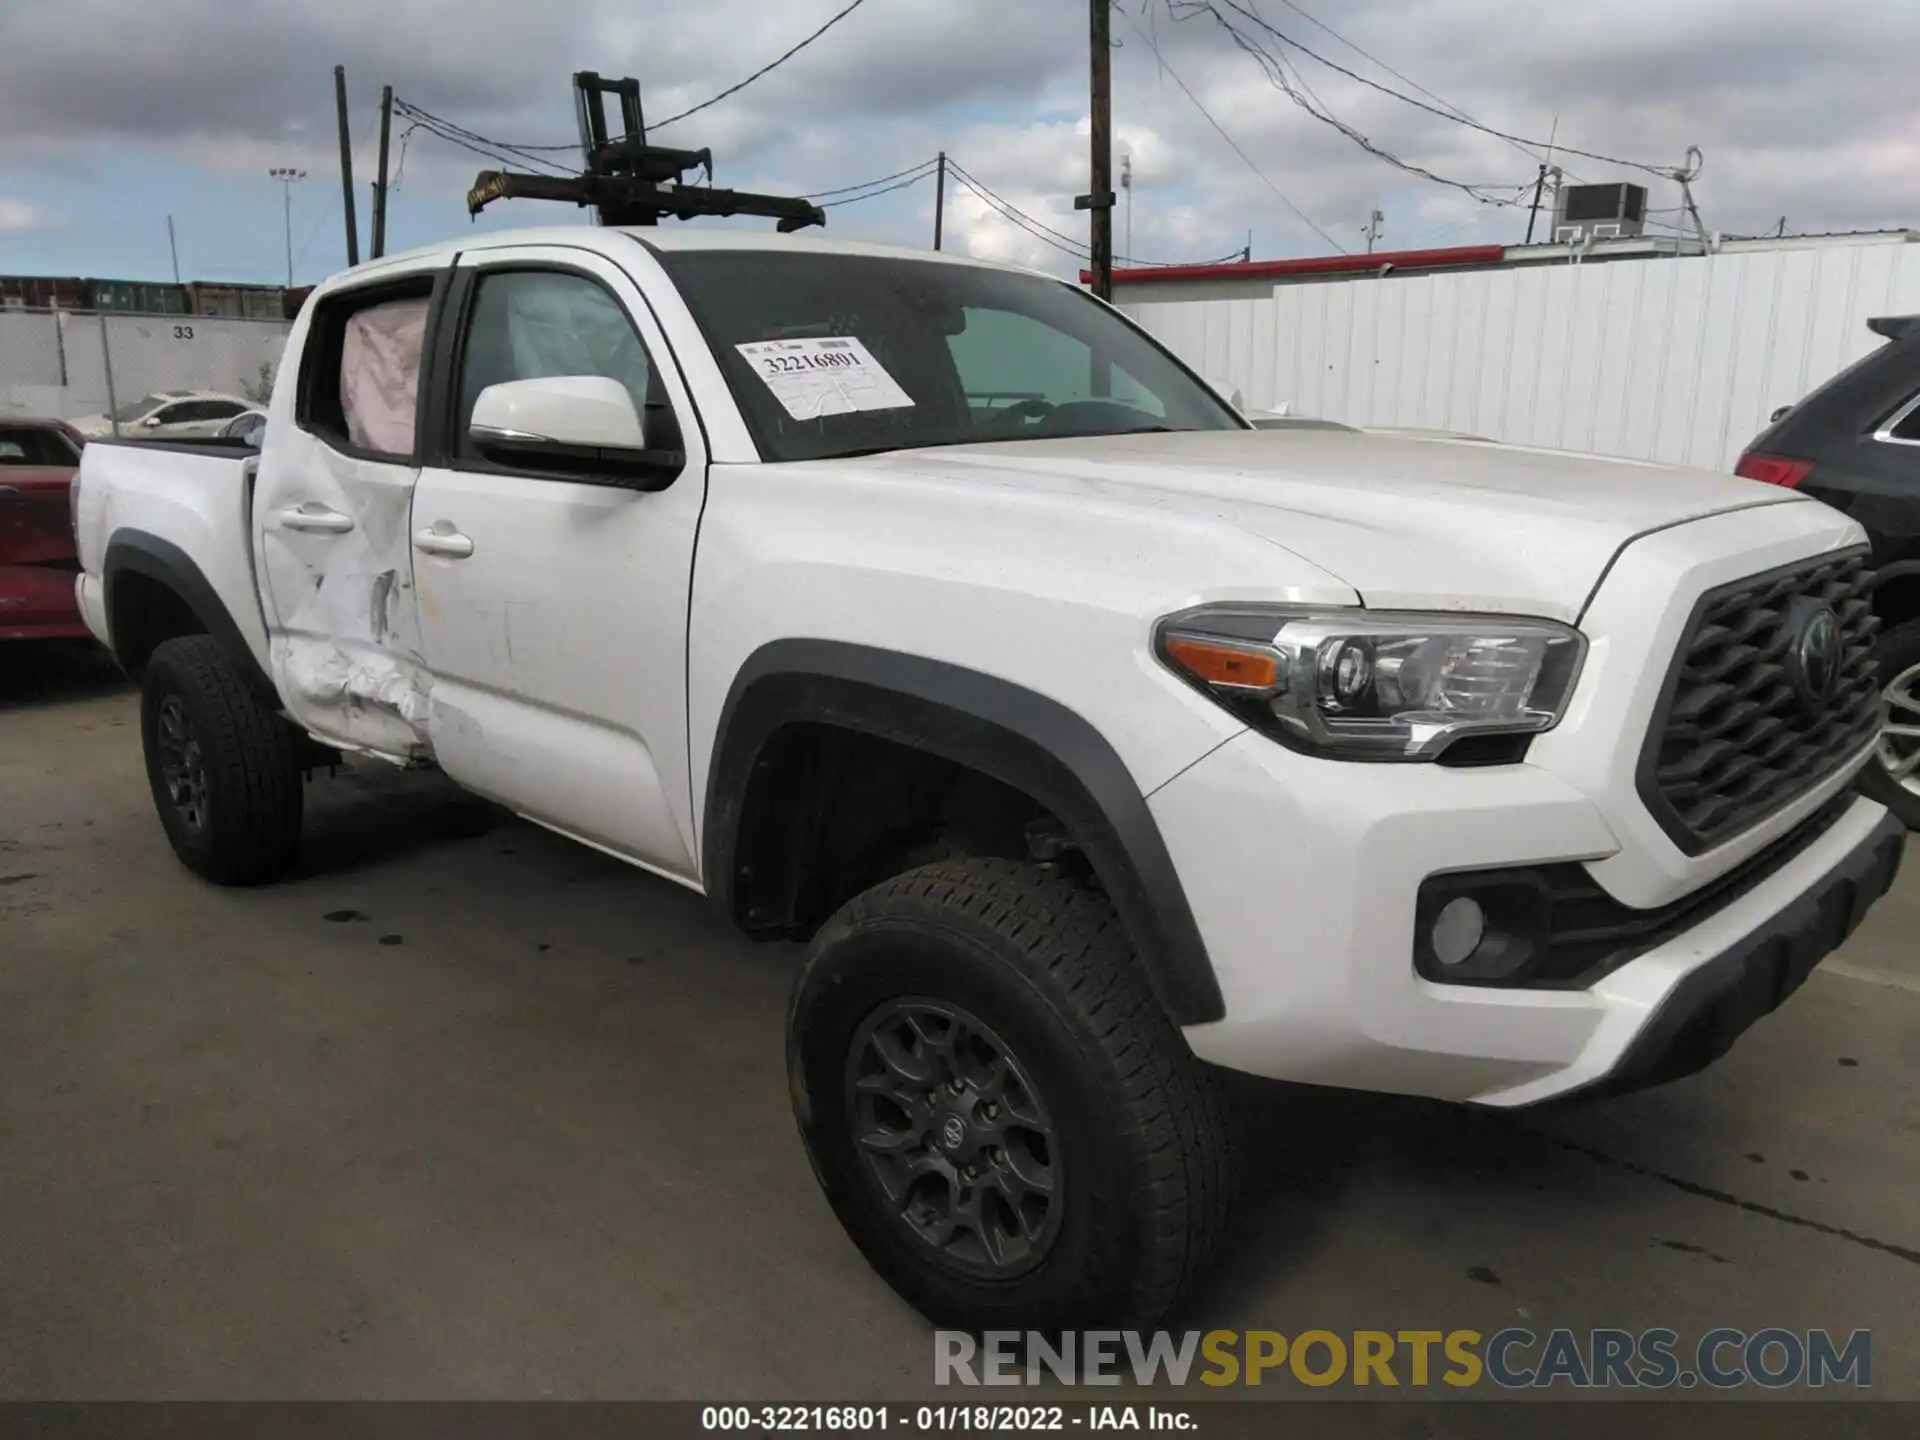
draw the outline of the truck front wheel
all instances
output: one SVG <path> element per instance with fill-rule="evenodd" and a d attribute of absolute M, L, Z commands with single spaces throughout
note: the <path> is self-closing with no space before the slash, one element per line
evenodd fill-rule
<path fill-rule="evenodd" d="M 258 699 L 219 643 L 212 636 L 196 635 L 167 640 L 155 649 L 145 669 L 142 703 L 142 739 L 152 795 L 170 844 L 183 865 L 205 879 L 221 885 L 259 884 L 276 878 L 290 866 L 297 851 L 302 819 L 302 783 L 296 732 Z"/>
<path fill-rule="evenodd" d="M 1862 775 L 1861 790 L 1889 807 L 1911 829 L 1920 830 L 1920 618 L 1883 632 L 1875 649 L 1883 690 L 1884 729 L 1874 759 Z"/>
<path fill-rule="evenodd" d="M 880 1276 L 933 1323 L 968 1330 L 1149 1326 L 1204 1272 L 1230 1200 L 1230 1126 L 1218 1078 L 1198 1061 L 1148 990 L 1123 927 L 1104 898 L 1083 886 L 1008 860 L 960 860 L 925 865 L 858 895 L 822 927 L 796 986 L 789 1017 L 788 1062 L 796 1117 L 814 1169 L 841 1223 Z"/>

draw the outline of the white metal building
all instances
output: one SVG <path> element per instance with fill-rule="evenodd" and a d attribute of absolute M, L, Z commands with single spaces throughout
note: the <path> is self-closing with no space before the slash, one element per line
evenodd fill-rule
<path fill-rule="evenodd" d="M 1696 243 L 1640 237 L 1571 245 L 1497 246 L 1116 272 L 1114 301 L 1204 374 L 1239 387 L 1246 405 L 1361 424 L 1441 428 L 1505 441 L 1728 469 L 1769 417 L 1881 342 L 1865 325 L 1871 316 L 1920 313 L 1920 231 L 1890 231 L 1721 242 L 1708 254 Z"/>

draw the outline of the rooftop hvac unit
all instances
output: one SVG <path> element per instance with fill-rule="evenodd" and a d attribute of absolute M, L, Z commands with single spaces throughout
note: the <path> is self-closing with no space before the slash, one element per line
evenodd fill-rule
<path fill-rule="evenodd" d="M 1557 196 L 1553 233 L 1557 242 L 1577 242 L 1590 238 L 1605 239 L 1640 236 L 1644 230 L 1648 192 L 1644 186 L 1628 183 L 1565 185 Z"/>

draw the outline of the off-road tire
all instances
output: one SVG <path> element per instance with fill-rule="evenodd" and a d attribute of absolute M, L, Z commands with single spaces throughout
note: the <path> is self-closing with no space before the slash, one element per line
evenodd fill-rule
<path fill-rule="evenodd" d="M 237 886 L 266 883 L 284 874 L 296 858 L 302 822 L 303 795 L 298 733 L 264 704 L 216 639 L 198 635 L 167 640 L 155 649 L 145 668 L 141 712 L 142 744 L 155 805 L 174 853 L 189 870 L 215 884 Z M 172 748 L 177 770 L 183 732 L 198 764 L 193 803 L 184 804 L 169 781 L 167 751 Z"/>
<path fill-rule="evenodd" d="M 1083 885 L 1010 860 L 936 861 L 886 881 L 851 900 L 820 929 L 793 991 L 786 1050 L 795 1116 L 815 1173 L 842 1225 L 878 1274 L 936 1325 L 976 1332 L 990 1329 L 1147 1328 L 1187 1295 L 1208 1267 L 1233 1191 L 1232 1126 L 1219 1075 L 1198 1061 L 1152 994 L 1121 923 L 1103 896 Z M 962 1273 L 904 1220 L 869 1170 L 857 1138 L 851 1065 L 865 1025 L 921 1001 L 960 1008 L 1000 1039 L 1052 1118 L 1059 1213 L 1044 1253 L 1012 1278 Z"/>
<path fill-rule="evenodd" d="M 1899 684 L 1909 693 L 1920 694 L 1920 683 L 1916 683 L 1913 672 L 1920 668 L 1920 618 L 1882 631 L 1874 648 L 1881 684 L 1889 689 Z M 1905 786 L 1893 777 L 1877 753 L 1861 776 L 1859 789 L 1887 806 L 1912 830 L 1920 830 L 1920 791 L 1912 781 Z M 1892 706 L 1888 716 L 1893 722 L 1909 726 L 1920 726 L 1920 715 Z M 1911 753 L 1910 742 L 1902 753 Z"/>

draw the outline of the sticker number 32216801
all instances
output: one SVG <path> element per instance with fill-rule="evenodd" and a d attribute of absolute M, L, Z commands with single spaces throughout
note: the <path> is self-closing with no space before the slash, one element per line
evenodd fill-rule
<path fill-rule="evenodd" d="M 914 402 L 858 339 L 851 337 L 826 337 L 742 343 L 735 347 L 790 416 L 803 421 L 839 414 L 910 407 Z"/>

